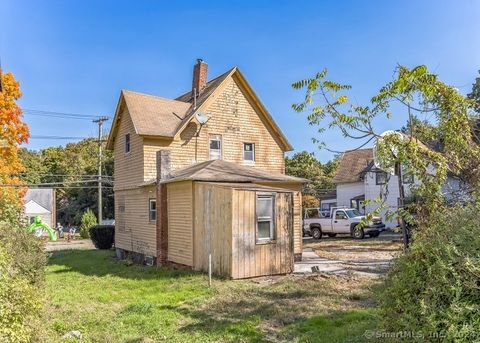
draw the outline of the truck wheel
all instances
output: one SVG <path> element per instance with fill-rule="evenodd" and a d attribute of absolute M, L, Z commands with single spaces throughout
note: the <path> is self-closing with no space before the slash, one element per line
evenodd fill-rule
<path fill-rule="evenodd" d="M 333 237 L 332 238 L 337 236 L 337 234 L 335 233 L 329 233 L 327 234 L 329 237 Z"/>
<path fill-rule="evenodd" d="M 311 229 L 312 237 L 315 239 L 321 239 L 322 235 L 321 229 L 317 227 Z"/>
<path fill-rule="evenodd" d="M 364 232 L 364 230 L 360 228 L 357 228 L 353 227 L 352 230 L 353 230 L 352 234 L 355 239 L 363 239 L 365 235 Z"/>

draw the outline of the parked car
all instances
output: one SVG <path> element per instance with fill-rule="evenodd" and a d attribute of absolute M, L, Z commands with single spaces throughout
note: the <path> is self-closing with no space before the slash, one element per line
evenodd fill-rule
<path fill-rule="evenodd" d="M 349 234 L 353 237 L 359 239 L 363 239 L 365 235 L 369 235 L 371 237 L 378 237 L 381 232 L 385 229 L 385 225 L 380 217 L 375 217 L 362 228 L 356 226 L 366 217 L 356 209 L 352 208 L 341 208 L 333 207 L 328 214 L 322 212 L 317 208 L 311 208 L 305 209 L 303 223 L 303 236 L 311 236 L 316 239 L 320 239 L 323 235 L 327 235 L 330 237 L 334 237 L 338 234 Z"/>

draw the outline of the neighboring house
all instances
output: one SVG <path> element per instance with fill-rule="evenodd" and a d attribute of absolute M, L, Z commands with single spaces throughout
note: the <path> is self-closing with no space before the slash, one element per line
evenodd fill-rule
<path fill-rule="evenodd" d="M 320 202 L 320 211 L 323 213 L 329 213 L 331 208 L 337 206 L 337 195 L 336 191 L 330 191 L 325 193 L 318 196 L 318 198 Z"/>
<path fill-rule="evenodd" d="M 373 160 L 373 149 L 359 149 L 345 152 L 341 159 L 333 181 L 336 185 L 337 193 L 337 206 L 346 206 L 356 208 L 365 214 L 374 211 L 380 204 L 372 201 L 380 198 L 385 204 L 387 208 L 380 213 L 387 227 L 393 228 L 398 226 L 398 222 L 395 218 L 388 220 L 385 217 L 387 209 L 394 210 L 398 208 L 400 193 L 399 194 L 398 176 L 389 174 L 375 167 Z M 462 186 L 461 182 L 457 179 L 450 176 L 442 189 L 447 199 L 452 199 L 458 193 Z M 411 194 L 411 186 L 419 182 L 412 174 L 403 173 L 403 186 L 407 199 Z M 365 199 L 370 199 L 371 202 L 365 206 Z"/>
<path fill-rule="evenodd" d="M 28 189 L 24 198 L 24 212 L 27 219 L 29 223 L 32 223 L 35 217 L 38 216 L 42 219 L 42 222 L 47 224 L 52 228 L 54 228 L 56 224 L 56 208 L 55 189 L 50 189 L 43 188 L 41 189 Z"/>
<path fill-rule="evenodd" d="M 122 90 L 106 147 L 114 151 L 116 247 L 120 257 L 130 253 L 138 262 L 147 260 L 159 265 L 172 264 L 199 270 L 207 270 L 208 254 L 212 255 L 212 266 L 215 273 L 235 278 L 286 273 L 292 271 L 294 258 L 301 258 L 302 247 L 301 234 L 301 189 L 305 180 L 284 175 L 284 153 L 293 149 L 237 67 L 207 82 L 207 64 L 200 59 L 194 68 L 192 90 L 174 99 L 170 99 Z"/>
<path fill-rule="evenodd" d="M 373 149 L 357 149 L 359 150 L 346 151 L 342 156 L 333 181 L 336 185 L 337 193 L 337 205 L 351 207 L 359 209 L 363 213 L 372 211 L 380 205 L 372 201 L 381 198 L 389 209 L 394 210 L 398 208 L 399 196 L 398 177 L 384 172 L 375 168 L 373 161 Z M 398 226 L 397 219 L 386 220 L 385 215 L 386 209 L 380 214 L 384 219 L 386 226 L 392 228 Z M 413 181 L 411 175 L 404 175 L 404 188 L 407 195 L 409 194 L 410 185 Z M 373 202 L 364 207 L 365 199 L 369 199 Z M 388 189 L 388 193 L 384 191 Z"/>

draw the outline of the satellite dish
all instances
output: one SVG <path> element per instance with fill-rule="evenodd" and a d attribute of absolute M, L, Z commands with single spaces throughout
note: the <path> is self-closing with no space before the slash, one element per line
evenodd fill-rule
<path fill-rule="evenodd" d="M 197 112 L 195 116 L 197 120 L 200 124 L 200 125 L 204 125 L 210 118 L 208 117 L 206 113 L 202 112 Z"/>
<path fill-rule="evenodd" d="M 398 151 L 396 148 L 389 145 L 385 142 L 385 137 L 393 135 L 400 137 L 400 139 L 404 139 L 404 136 L 398 131 L 389 130 L 382 133 L 377 139 L 374 145 L 373 149 L 373 153 L 374 163 L 375 167 L 391 174 L 395 176 L 395 159 L 397 155 Z"/>

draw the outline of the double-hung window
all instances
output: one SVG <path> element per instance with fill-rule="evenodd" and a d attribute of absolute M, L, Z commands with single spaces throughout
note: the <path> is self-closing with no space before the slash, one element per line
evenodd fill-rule
<path fill-rule="evenodd" d="M 149 220 L 151 221 L 155 221 L 156 219 L 157 212 L 156 205 L 156 199 L 149 199 Z"/>
<path fill-rule="evenodd" d="M 222 140 L 220 135 L 211 135 L 209 141 L 209 158 L 210 160 L 214 160 L 221 159 L 222 152 L 221 151 Z"/>
<path fill-rule="evenodd" d="M 275 194 L 269 193 L 258 193 L 256 199 L 256 241 L 259 243 L 267 242 L 275 239 Z"/>
<path fill-rule="evenodd" d="M 255 144 L 253 143 L 243 143 L 243 159 L 246 161 L 255 161 Z"/>

